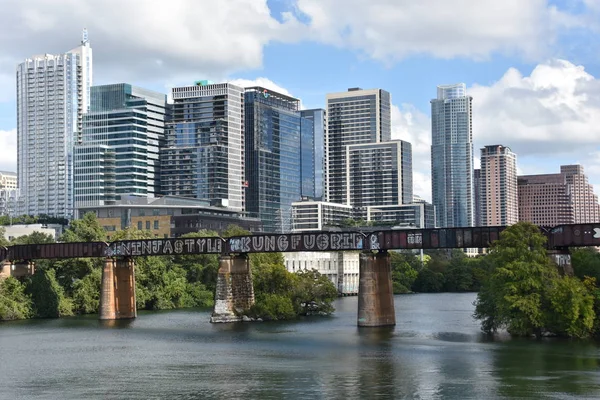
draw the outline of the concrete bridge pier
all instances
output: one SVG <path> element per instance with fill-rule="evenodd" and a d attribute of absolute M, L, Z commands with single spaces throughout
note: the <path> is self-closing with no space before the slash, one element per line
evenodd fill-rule
<path fill-rule="evenodd" d="M 571 261 L 571 257 L 570 252 L 568 248 L 563 248 L 565 249 L 548 250 L 548 255 L 553 262 L 557 265 L 559 271 L 562 275 L 573 276 L 574 272 Z"/>
<path fill-rule="evenodd" d="M 358 314 L 358 327 L 373 327 L 392 326 L 396 325 L 390 257 L 387 251 L 380 251 L 375 254 L 370 251 L 360 253 L 359 273 Z"/>
<path fill-rule="evenodd" d="M 137 316 L 136 303 L 135 278 L 135 264 L 132 258 L 115 259 L 110 257 L 106 257 L 102 273 L 101 292 L 99 318 L 102 320 L 127 319 L 135 318 Z"/>
<path fill-rule="evenodd" d="M 5 279 L 11 276 L 12 266 L 13 266 L 12 261 L 8 260 L 3 260 L 0 264 L 0 280 L 1 280 Z"/>
<path fill-rule="evenodd" d="M 255 302 L 253 284 L 249 258 L 247 254 L 238 254 L 236 255 L 222 255 L 219 259 L 219 269 L 217 279 L 214 308 L 210 322 L 213 323 L 220 323 L 237 322 L 242 320 L 242 312 L 252 306 Z"/>

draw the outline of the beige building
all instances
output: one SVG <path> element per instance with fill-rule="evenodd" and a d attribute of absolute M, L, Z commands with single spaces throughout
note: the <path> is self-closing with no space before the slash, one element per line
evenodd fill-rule
<path fill-rule="evenodd" d="M 517 179 L 516 156 L 509 148 L 501 145 L 492 145 L 481 148 L 481 168 L 479 181 L 481 220 L 481 226 L 502 226 L 514 224 L 519 220 Z"/>
<path fill-rule="evenodd" d="M 198 199 L 169 196 L 150 198 L 134 196 L 123 196 L 115 204 L 98 206 L 82 207 L 77 210 L 80 218 L 90 211 L 95 214 L 99 222 L 106 232 L 107 241 L 111 239 L 116 232 L 129 228 L 147 231 L 157 238 L 177 237 L 187 233 L 197 232 L 201 230 L 213 230 L 219 233 L 225 230 L 231 225 L 236 225 L 251 232 L 262 232 L 262 222 L 257 218 L 248 217 L 243 213 L 228 208 L 211 206 L 209 202 Z"/>
<path fill-rule="evenodd" d="M 519 205 L 519 221 L 529 221 L 537 225 L 550 226 L 573 223 L 587 223 L 600 221 L 600 208 L 597 195 L 593 192 L 593 186 L 589 183 L 582 166 L 578 165 L 566 165 L 561 167 L 560 173 L 556 174 L 527 175 L 518 177 Z"/>

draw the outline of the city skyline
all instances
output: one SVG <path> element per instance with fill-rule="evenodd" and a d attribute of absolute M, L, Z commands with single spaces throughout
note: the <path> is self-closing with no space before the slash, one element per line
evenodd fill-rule
<path fill-rule="evenodd" d="M 349 87 L 381 88 L 392 93 L 392 138 L 406 140 L 413 144 L 415 193 L 430 200 L 429 137 L 431 124 L 427 101 L 434 97 L 436 85 L 464 82 L 473 98 L 474 148 L 500 142 L 512 148 L 519 156 L 519 175 L 553 172 L 559 164 L 583 164 L 597 190 L 600 182 L 600 163 L 597 156 L 600 137 L 600 103 L 596 101 L 600 72 L 600 62 L 595 55 L 600 42 L 593 31 L 600 8 L 592 1 L 538 1 L 523 5 L 519 2 L 505 2 L 488 13 L 485 0 L 474 7 L 459 3 L 451 6 L 462 18 L 436 21 L 439 15 L 431 10 L 425 13 L 417 6 L 379 4 L 378 13 L 411 23 L 399 24 L 376 20 L 360 3 L 333 21 L 332 17 L 341 5 L 332 0 L 317 3 L 307 0 L 296 1 L 239 1 L 217 6 L 208 2 L 203 6 L 174 7 L 154 13 L 152 5 L 132 23 L 108 29 L 97 22 L 104 16 L 116 22 L 130 20 L 136 8 L 129 4 L 117 9 L 108 1 L 92 9 L 69 7 L 59 1 L 49 8 L 35 2 L 8 2 L 3 36 L 6 50 L 0 63 L 0 119 L 1 169 L 16 170 L 16 156 L 14 72 L 18 63 L 37 53 L 59 53 L 76 45 L 82 27 L 87 26 L 95 53 L 94 84 L 106 84 L 126 82 L 168 94 L 171 87 L 191 84 L 196 78 L 260 85 L 292 95 L 302 100 L 304 108 L 325 108 L 325 93 L 342 91 Z M 226 20 L 244 20 L 231 33 L 197 27 L 194 18 L 182 18 L 180 26 L 175 27 L 165 22 L 194 10 L 211 15 L 211 24 Z M 449 31 L 446 41 L 434 40 L 436 32 Z M 387 47 L 377 37 L 399 37 Z M 228 51 L 209 52 L 216 44 Z M 187 40 L 175 40 L 183 28 Z M 487 26 L 503 26 L 502 32 L 495 32 Z M 365 35 L 370 30 L 388 35 Z M 438 7 L 441 14 L 446 8 L 445 4 Z"/>

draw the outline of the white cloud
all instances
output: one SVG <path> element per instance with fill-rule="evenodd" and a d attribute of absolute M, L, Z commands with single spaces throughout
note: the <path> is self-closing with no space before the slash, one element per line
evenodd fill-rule
<path fill-rule="evenodd" d="M 402 104 L 399 106 L 393 104 L 391 108 L 392 128 L 392 139 L 398 139 L 407 141 L 412 144 L 413 160 L 413 192 L 426 200 L 431 202 L 431 161 L 430 157 L 431 135 L 431 125 L 429 116 L 420 111 L 412 105 L 408 104 Z"/>
<path fill-rule="evenodd" d="M 246 88 L 247 87 L 260 86 L 273 91 L 290 96 L 294 97 L 287 89 L 281 86 L 269 79 L 264 77 L 259 77 L 253 80 L 247 79 L 234 79 L 227 82 Z"/>
<path fill-rule="evenodd" d="M 4 0 L 0 17 L 0 40 L 2 47 L 0 74 L 14 79 L 15 65 L 27 57 L 41 53 L 62 53 L 78 45 L 82 28 L 87 27 L 94 52 L 95 83 L 109 81 L 162 82 L 173 80 L 179 83 L 182 78 L 191 76 L 221 80 L 233 72 L 262 67 L 263 47 L 272 40 L 285 41 L 292 37 L 299 24 L 294 21 L 279 22 L 271 16 L 266 0 L 172 0 L 167 2 L 162 0 L 106 0 L 93 2 L 74 0 Z"/>
<path fill-rule="evenodd" d="M 597 146 L 600 142 L 600 81 L 585 71 L 582 66 L 577 66 L 565 60 L 553 60 L 537 65 L 529 76 L 524 76 L 515 69 L 509 69 L 501 79 L 489 86 L 476 85 L 468 90 L 473 97 L 473 125 L 475 142 L 480 145 L 501 143 L 510 147 L 520 156 L 539 154 L 568 155 L 576 156 L 585 146 Z"/>
<path fill-rule="evenodd" d="M 558 173 L 560 164 L 580 163 L 584 167 L 591 181 L 600 192 L 600 80 L 586 72 L 584 68 L 563 60 L 552 60 L 537 65 L 528 77 L 512 67 L 497 81 L 488 86 L 476 85 L 467 90 L 473 98 L 473 125 L 475 166 L 479 165 L 479 151 L 484 145 L 501 144 L 508 146 L 518 155 L 519 174 Z M 392 106 L 392 135 L 394 139 L 407 140 L 413 144 L 413 162 L 415 193 L 429 200 L 431 196 L 430 162 L 431 127 L 430 117 L 410 104 Z"/>
<path fill-rule="evenodd" d="M 16 129 L 5 131 L 7 130 L 0 130 L 0 170 L 5 171 L 9 171 L 16 172 L 17 164 L 17 140 Z"/>
<path fill-rule="evenodd" d="M 355 49 L 375 59 L 391 62 L 413 54 L 426 54 L 441 58 L 465 57 L 478 59 L 487 58 L 492 54 L 498 52 L 511 54 L 516 53 L 528 59 L 536 59 L 550 51 L 558 34 L 566 28 L 584 26 L 583 17 L 568 14 L 548 4 L 548 0 L 478 0 L 420 0 L 297 0 L 296 13 L 301 18 L 308 19 L 312 37 L 317 40 L 342 47 Z"/>

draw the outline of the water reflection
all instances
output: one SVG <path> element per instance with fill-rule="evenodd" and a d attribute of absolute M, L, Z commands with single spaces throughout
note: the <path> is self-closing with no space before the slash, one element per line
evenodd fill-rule
<path fill-rule="evenodd" d="M 542 341 L 526 340 L 514 340 L 495 349 L 494 354 L 494 364 L 495 372 L 500 381 L 500 393 L 508 397 L 525 397 L 548 392 L 596 398 L 600 395 L 600 353 L 597 345 L 591 342 L 573 341 L 558 339 L 547 339 Z"/>
<path fill-rule="evenodd" d="M 313 318 L 295 322 L 269 323 L 209 324 L 210 310 L 186 310 L 140 314 L 136 320 L 98 321 L 95 316 L 52 320 L 24 321 L 0 325 L 0 398 L 62 398 L 66 399 L 97 398 L 147 398 L 308 399 L 424 398 L 429 399 L 559 398 L 600 397 L 600 356 L 598 344 L 592 342 L 515 340 L 505 337 L 491 339 L 480 332 L 478 324 L 471 319 L 473 294 L 396 296 L 397 326 L 388 328 L 356 328 L 357 309 L 356 298 L 343 298 L 336 303 L 337 312 L 330 318 Z"/>
<path fill-rule="evenodd" d="M 128 329 L 132 327 L 134 323 L 134 319 L 124 319 L 120 320 L 99 320 L 98 323 L 101 327 L 105 328 L 122 329 Z"/>

